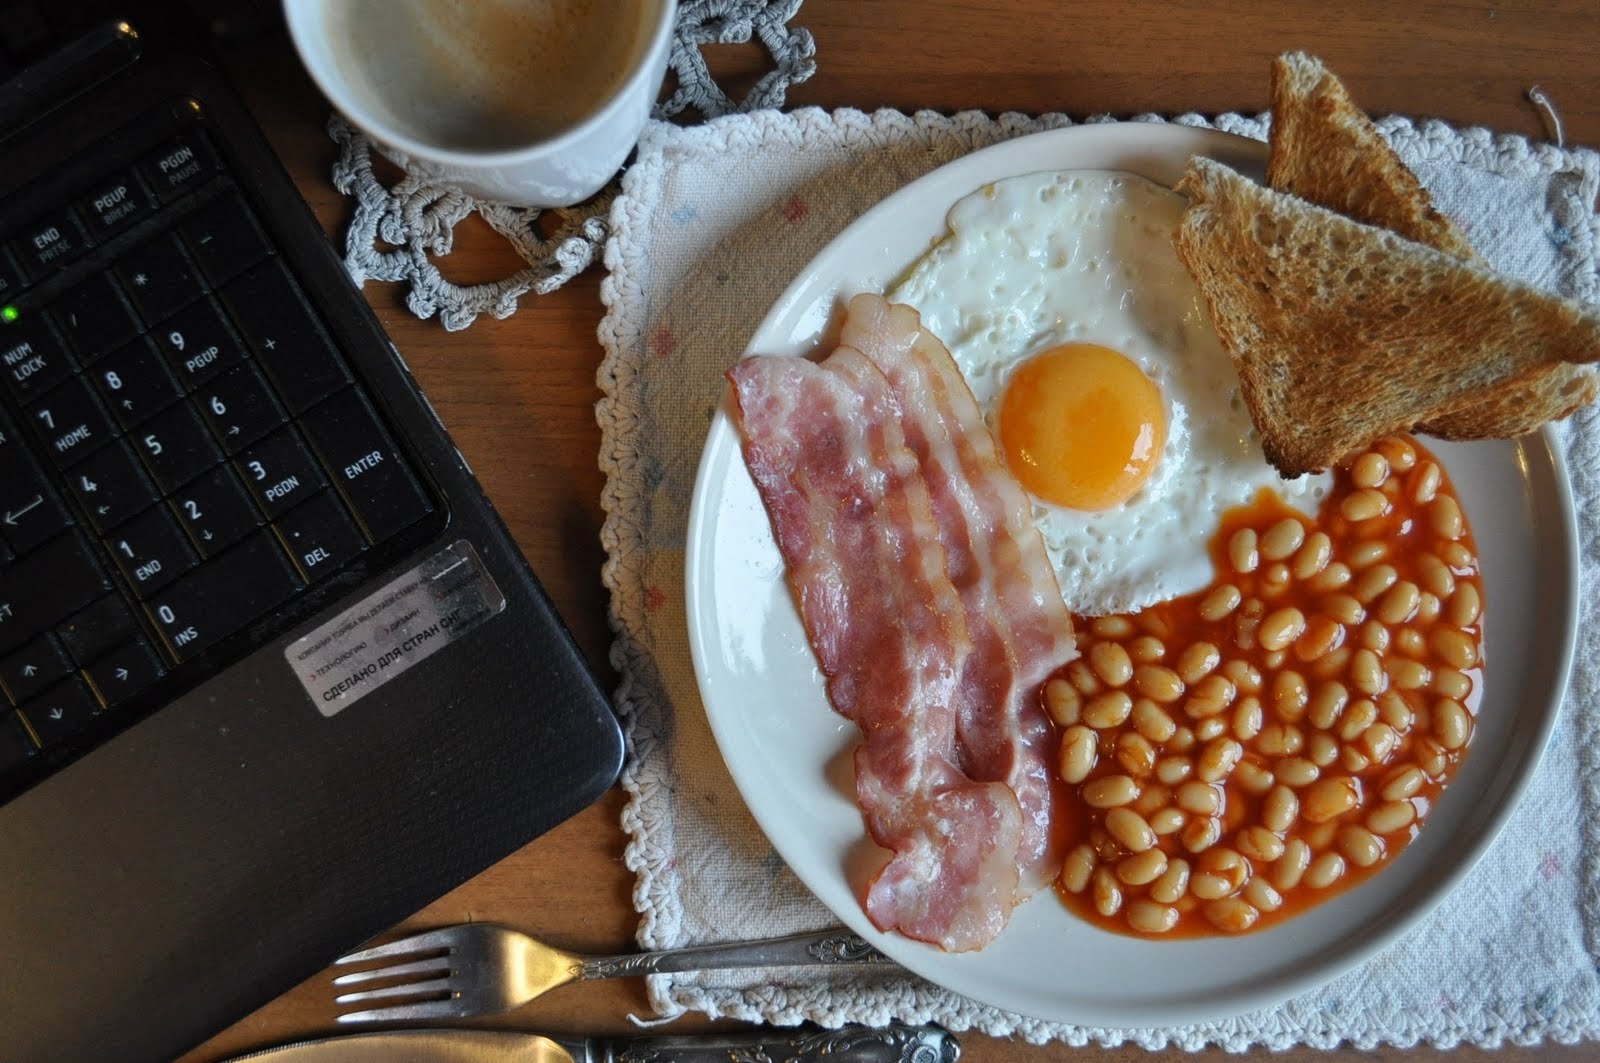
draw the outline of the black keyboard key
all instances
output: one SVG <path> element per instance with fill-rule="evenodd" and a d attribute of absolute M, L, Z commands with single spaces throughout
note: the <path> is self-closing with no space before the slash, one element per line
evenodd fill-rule
<path fill-rule="evenodd" d="M 10 552 L 25 553 L 45 542 L 73 522 L 40 465 L 36 462 L 26 442 L 17 432 L 0 408 L 0 541 L 9 544 Z"/>
<path fill-rule="evenodd" d="M 80 666 L 85 666 L 99 659 L 113 647 L 137 636 L 140 630 L 137 620 L 120 592 L 104 596 L 56 626 L 56 633 L 72 659 Z"/>
<path fill-rule="evenodd" d="M 96 273 L 88 280 L 66 293 L 50 306 L 50 313 L 60 332 L 67 340 L 80 362 L 86 364 L 101 355 L 132 340 L 142 331 L 141 324 L 122 295 L 113 277 L 106 273 Z"/>
<path fill-rule="evenodd" d="M 233 195 L 219 199 L 198 211 L 181 225 L 180 230 L 190 251 L 211 285 L 215 287 L 268 256 L 271 248 L 253 214 L 240 197 Z"/>
<path fill-rule="evenodd" d="M 167 233 L 135 249 L 118 260 L 115 271 L 124 289 L 129 295 L 146 323 L 151 325 L 171 315 L 203 294 L 206 288 L 175 234 Z"/>
<path fill-rule="evenodd" d="M 0 653 L 13 648 L 51 628 L 112 588 L 87 544 L 78 534 L 56 537 L 29 556 L 0 571 Z"/>
<path fill-rule="evenodd" d="M 154 209 L 152 197 L 131 171 L 120 170 L 103 178 L 77 200 L 80 215 L 95 238 L 101 241 L 152 214 Z"/>
<path fill-rule="evenodd" d="M 17 443 L 0 446 L 0 537 L 16 554 L 24 554 L 47 541 L 72 523 L 72 518 L 60 501 L 52 485 L 39 468 Z"/>
<path fill-rule="evenodd" d="M 101 449 L 70 469 L 66 475 L 68 485 L 96 529 L 103 533 L 152 505 L 159 499 L 160 493 L 150 481 L 127 441 L 118 439 L 110 446 Z"/>
<path fill-rule="evenodd" d="M 291 410 L 297 414 L 346 385 L 351 378 L 342 358 L 280 261 L 273 259 L 255 267 L 223 288 L 221 295 L 235 324 Z"/>
<path fill-rule="evenodd" d="M 8 304 L 22 291 L 25 286 L 21 271 L 14 262 L 10 253 L 5 247 L 0 246 L 0 304 Z"/>
<path fill-rule="evenodd" d="M 245 352 L 216 302 L 210 298 L 194 303 L 154 327 L 151 334 L 176 376 L 190 390 L 244 360 Z"/>
<path fill-rule="evenodd" d="M 52 536 L 73 523 L 72 517 L 52 490 L 46 485 L 41 484 L 29 493 L 12 494 L 13 501 L 0 505 L 0 534 L 15 554 L 25 554 L 42 544 Z M 0 484 L 0 494 L 6 493 Z"/>
<path fill-rule="evenodd" d="M 144 639 L 137 639 L 114 649 L 84 671 L 94 691 L 105 707 L 114 707 L 146 689 L 165 674 L 165 667 L 153 648 Z"/>
<path fill-rule="evenodd" d="M 81 678 L 74 677 L 55 686 L 23 707 L 21 711 L 44 747 L 55 745 L 74 735 L 90 723 L 99 710 L 99 702 Z"/>
<path fill-rule="evenodd" d="M 0 682 L 9 701 L 14 705 L 27 701 L 74 671 L 73 663 L 56 640 L 48 635 L 31 642 L 0 660 Z"/>
<path fill-rule="evenodd" d="M 46 276 L 85 252 L 90 247 L 87 235 L 71 207 L 63 207 L 33 221 L 10 241 L 11 250 L 27 275 L 36 280 Z"/>
<path fill-rule="evenodd" d="M 335 571 L 366 548 L 366 542 L 334 492 L 324 491 L 282 517 L 276 526 L 282 541 L 305 579 L 310 582 Z"/>
<path fill-rule="evenodd" d="M 24 317 L 15 323 L 0 326 L 0 368 L 11 393 L 20 401 L 27 401 L 70 376 L 76 367 L 65 344 L 43 315 Z"/>
<path fill-rule="evenodd" d="M 329 470 L 330 475 L 371 542 L 378 542 L 423 518 L 433 507 L 391 438 L 365 399 L 353 390 L 345 390 L 305 415 L 300 424 Z"/>
<path fill-rule="evenodd" d="M 218 378 L 198 391 L 195 396 L 199 409 L 227 452 L 237 453 L 285 422 L 285 415 L 260 373 L 251 365 L 245 364 Z"/>
<path fill-rule="evenodd" d="M 73 377 L 48 393 L 28 407 L 26 416 L 43 444 L 45 452 L 61 467 L 78 460 L 107 442 L 116 434 L 111 421 L 103 410 L 86 382 L 80 377 Z"/>
<path fill-rule="evenodd" d="M 19 715 L 14 712 L 0 712 L 0 778 L 23 767 L 35 751 L 35 746 Z"/>
<path fill-rule="evenodd" d="M 215 440 L 189 402 L 179 402 L 136 428 L 132 433 L 134 449 L 165 493 L 169 493 L 222 460 L 222 454 Z"/>
<path fill-rule="evenodd" d="M 263 529 L 152 598 L 145 607 L 173 655 L 180 661 L 189 660 L 214 644 L 259 619 L 294 595 L 303 585 L 271 532 Z"/>
<path fill-rule="evenodd" d="M 257 503 L 270 519 L 275 518 L 326 486 L 326 481 L 317 462 L 292 427 L 275 433 L 240 454 L 235 460 L 241 476 Z"/>
<path fill-rule="evenodd" d="M 127 524 L 106 540 L 107 545 L 121 570 L 140 598 L 146 598 L 195 566 L 197 558 L 172 513 L 163 505 L 148 510 Z"/>
<path fill-rule="evenodd" d="M 227 466 L 218 466 L 172 495 L 171 501 L 192 542 L 204 558 L 211 558 L 261 525 L 263 521 L 232 469 Z"/>
<path fill-rule="evenodd" d="M 149 338 L 143 338 L 101 359 L 87 374 L 105 405 L 125 429 L 171 404 L 181 396 L 182 390 Z"/>
<path fill-rule="evenodd" d="M 137 169 L 154 190 L 162 203 L 170 202 L 192 189 L 200 186 L 214 176 L 218 167 L 217 157 L 203 133 L 196 130 L 183 134 L 141 162 Z"/>

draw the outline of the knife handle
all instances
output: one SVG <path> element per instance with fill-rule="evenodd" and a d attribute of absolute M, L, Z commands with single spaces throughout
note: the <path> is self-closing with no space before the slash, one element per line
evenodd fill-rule
<path fill-rule="evenodd" d="M 650 1037 L 599 1042 L 588 1063 L 822 1063 L 956 1063 L 960 1055 L 959 1043 L 951 1034 L 937 1027 L 894 1024 L 884 1027 L 849 1026 L 834 1030 L 769 1029 L 750 1032 Z"/>

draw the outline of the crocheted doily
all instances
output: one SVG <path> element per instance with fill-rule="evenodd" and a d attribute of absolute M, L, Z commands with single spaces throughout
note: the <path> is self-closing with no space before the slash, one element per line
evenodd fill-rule
<path fill-rule="evenodd" d="M 346 234 L 345 266 L 358 287 L 370 279 L 408 283 L 407 307 L 422 319 L 437 315 L 447 330 L 465 329 L 481 312 L 503 319 L 513 313 L 524 294 L 551 292 L 594 263 L 607 237 L 607 221 L 621 176 L 584 204 L 550 211 L 479 200 L 460 191 L 403 173 L 389 185 L 375 173 L 372 144 L 336 114 L 328 120 L 328 134 L 340 147 L 332 178 L 338 191 L 355 199 L 354 215 Z M 693 111 L 705 119 L 783 105 L 788 87 L 813 75 L 815 44 L 809 31 L 788 26 L 803 0 L 682 0 L 669 62 L 673 92 L 654 109 L 655 118 L 667 118 Z M 465 286 L 446 279 L 432 260 L 452 251 L 455 226 L 475 212 L 513 247 L 526 266 L 506 278 Z M 756 40 L 771 55 L 772 67 L 742 99 L 732 99 L 710 75 L 702 50 L 707 44 L 743 44 Z"/>

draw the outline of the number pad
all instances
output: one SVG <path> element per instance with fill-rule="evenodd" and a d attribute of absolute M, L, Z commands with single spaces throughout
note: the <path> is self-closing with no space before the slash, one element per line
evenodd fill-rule
<path fill-rule="evenodd" d="M 90 175 L 74 163 L 71 187 L 26 190 L 61 194 L 0 244 L 0 482 L 0 801 L 93 748 L 118 729 L 117 718 L 149 711 L 236 660 L 236 651 L 259 650 L 325 600 L 342 578 L 357 578 L 417 546 L 435 499 L 375 411 L 313 292 L 278 250 L 247 173 L 231 175 L 201 130 L 193 127 L 161 147 L 128 144 L 139 162 Z M 324 589 L 291 609 L 281 609 L 310 585 Z"/>
<path fill-rule="evenodd" d="M 214 299 L 206 298 L 192 304 L 154 328 L 151 334 L 175 375 L 191 390 L 239 363 L 244 358 L 244 350 Z"/>
<path fill-rule="evenodd" d="M 171 500 L 180 522 L 202 556 L 209 559 L 260 526 L 263 521 L 237 478 L 227 466 L 219 466 L 188 484 L 172 496 Z"/>
<path fill-rule="evenodd" d="M 214 439 L 188 402 L 180 402 L 158 417 L 135 429 L 133 433 L 135 449 L 163 491 L 169 493 L 199 474 L 222 460 L 222 455 Z"/>
<path fill-rule="evenodd" d="M 101 360 L 87 373 L 105 405 L 124 428 L 128 428 L 168 405 L 181 395 L 181 390 L 149 339 L 143 339 Z"/>

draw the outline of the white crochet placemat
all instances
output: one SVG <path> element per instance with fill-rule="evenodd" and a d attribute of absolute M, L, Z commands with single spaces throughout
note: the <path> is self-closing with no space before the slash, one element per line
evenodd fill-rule
<path fill-rule="evenodd" d="M 603 532 L 629 752 L 624 782 L 632 797 L 624 815 L 643 947 L 658 948 L 822 928 L 835 922 L 779 859 L 747 812 L 723 765 L 699 700 L 687 643 L 683 570 L 687 512 L 697 460 L 728 368 L 780 292 L 827 240 L 882 197 L 947 160 L 1004 138 L 1069 124 L 1067 118 L 805 111 L 731 116 L 691 130 L 653 124 L 614 206 L 605 260 L 601 426 L 607 521 Z M 649 985 L 651 1003 L 663 1017 L 690 1011 L 777 1023 L 923 1021 L 1035 1041 L 1242 1049 L 1250 1046 L 1499 1043 L 1600 1036 L 1600 862 L 1600 736 L 1596 732 L 1600 639 L 1594 580 L 1600 555 L 1600 411 L 1590 408 L 1562 429 L 1579 499 L 1586 603 L 1575 678 L 1557 732 L 1527 799 L 1472 877 L 1414 932 L 1354 972 L 1276 1008 L 1209 1024 L 1161 1029 L 1098 1029 L 1043 1023 L 983 1006 L 906 976 L 871 969 L 810 975 L 796 970 L 654 976 Z M 1600 155 L 1391 117 L 1379 125 L 1495 266 L 1573 298 L 1600 300 L 1594 202 L 1600 186 Z M 1262 139 L 1265 120 L 1226 115 L 1214 125 Z"/>

